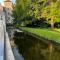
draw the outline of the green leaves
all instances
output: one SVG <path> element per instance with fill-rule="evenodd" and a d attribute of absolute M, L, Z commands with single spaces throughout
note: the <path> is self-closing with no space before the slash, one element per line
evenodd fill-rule
<path fill-rule="evenodd" d="M 17 0 L 16 1 L 16 6 L 15 7 L 17 12 L 18 18 L 19 16 L 22 20 L 25 16 L 26 17 L 28 11 L 29 5 L 31 2 L 30 1 L 32 0 L 19 0 L 21 1 Z"/>
<path fill-rule="evenodd" d="M 48 24 L 50 22 L 51 25 L 53 23 L 54 26 L 54 23 L 59 22 L 60 22 L 59 18 L 60 20 L 59 16 L 60 18 L 60 11 L 59 13 L 60 10 L 59 1 L 55 1 L 57 2 L 49 2 L 51 3 L 47 6 L 43 8 L 42 13 L 42 17 L 43 17 L 47 18 L 45 19 L 48 20 Z M 49 19 L 50 19 L 50 20 L 49 21 Z"/>
<path fill-rule="evenodd" d="M 28 23 L 30 19 L 28 19 L 26 18 L 32 17 L 31 22 L 34 18 L 34 20 L 40 20 L 40 18 L 45 18 L 47 20 L 45 21 L 49 23 L 48 24 L 57 23 L 55 22 L 60 22 L 60 0 L 59 0 L 48 2 L 48 0 L 33 0 L 35 1 L 27 0 L 19 0 L 21 1 L 17 0 L 16 0 L 16 4 L 14 10 L 15 11 L 14 13 L 15 15 L 14 16 L 18 22 L 18 19 L 21 23 L 22 22 L 28 21 Z M 53 24 L 53 25 L 54 25 L 55 24 Z"/>

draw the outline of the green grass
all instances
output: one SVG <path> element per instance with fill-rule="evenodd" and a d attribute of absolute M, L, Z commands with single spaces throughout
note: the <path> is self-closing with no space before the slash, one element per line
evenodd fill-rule
<path fill-rule="evenodd" d="M 60 29 L 55 28 L 54 30 L 58 32 L 60 32 Z"/>
<path fill-rule="evenodd" d="M 50 29 L 46 29 L 36 28 L 32 28 L 22 27 L 20 28 L 28 32 L 38 35 L 38 36 L 46 38 L 46 39 L 55 41 L 59 43 L 60 43 L 60 33 L 54 31 Z M 60 31 L 60 30 L 59 29 L 59 31 Z"/>

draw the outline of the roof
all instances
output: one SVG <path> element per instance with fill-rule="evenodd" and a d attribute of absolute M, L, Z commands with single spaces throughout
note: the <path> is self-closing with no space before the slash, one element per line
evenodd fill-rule
<path fill-rule="evenodd" d="M 6 0 L 3 2 L 11 2 L 11 0 Z"/>

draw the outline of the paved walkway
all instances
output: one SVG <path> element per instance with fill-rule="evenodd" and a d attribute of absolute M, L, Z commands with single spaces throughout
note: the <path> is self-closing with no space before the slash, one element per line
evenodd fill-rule
<path fill-rule="evenodd" d="M 4 29 L 2 23 L 2 21 L 0 21 L 0 60 L 4 60 Z"/>

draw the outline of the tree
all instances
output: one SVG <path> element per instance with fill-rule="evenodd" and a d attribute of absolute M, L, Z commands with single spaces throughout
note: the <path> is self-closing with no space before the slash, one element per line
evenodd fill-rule
<path fill-rule="evenodd" d="M 41 17 L 41 12 L 42 8 L 46 5 L 47 0 L 34 0 L 30 6 L 30 8 L 29 15 L 35 17 L 33 18 L 40 19 Z"/>
<path fill-rule="evenodd" d="M 54 28 L 54 24 L 57 22 L 60 22 L 60 11 L 59 13 L 60 9 L 60 0 L 55 0 L 51 1 L 45 0 L 19 0 L 21 1 L 17 0 L 16 0 L 16 4 L 14 9 L 14 13 L 13 11 L 15 19 L 13 19 L 17 21 L 17 23 L 21 24 L 18 22 L 23 22 L 27 24 L 32 23 L 30 22 L 35 22 L 37 20 L 41 20 L 39 19 L 43 18 L 47 21 L 45 22 L 51 25 L 51 28 Z"/>
<path fill-rule="evenodd" d="M 28 22 L 29 24 L 30 20 L 32 23 L 33 19 L 35 21 L 40 19 L 41 17 L 41 10 L 43 6 L 45 6 L 47 0 L 33 0 L 35 1 L 29 0 L 19 0 L 21 1 L 17 0 L 16 0 L 16 4 L 14 10 L 13 14 L 14 13 L 15 20 L 16 18 L 17 23 L 22 22 Z M 31 20 L 27 18 L 29 18 L 32 17 L 32 19 Z"/>
<path fill-rule="evenodd" d="M 14 10 L 13 14 L 14 12 L 14 16 L 18 22 L 22 22 L 25 18 L 27 15 L 28 10 L 29 12 L 29 6 L 31 2 L 31 0 L 19 0 L 21 1 L 17 0 L 16 0 L 16 4 Z"/>
<path fill-rule="evenodd" d="M 51 28 L 54 28 L 54 24 L 55 22 L 59 22 L 60 17 L 60 13 L 57 11 L 60 11 L 60 7 L 59 2 L 58 0 L 56 2 L 52 2 L 42 10 L 42 17 L 45 17 L 47 21 L 51 24 Z"/>

